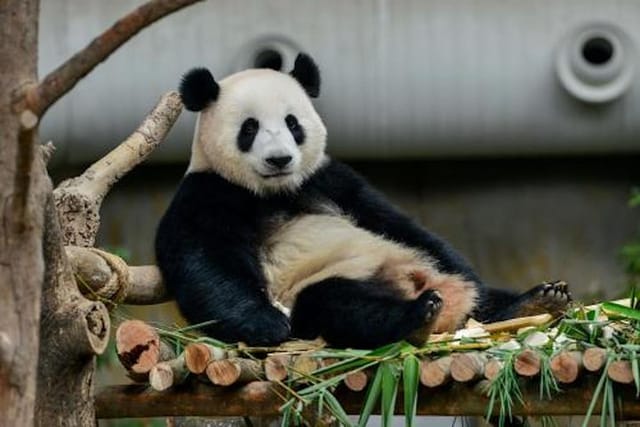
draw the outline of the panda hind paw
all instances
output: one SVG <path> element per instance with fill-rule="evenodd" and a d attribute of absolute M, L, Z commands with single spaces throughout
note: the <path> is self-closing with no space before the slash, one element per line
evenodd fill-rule
<path fill-rule="evenodd" d="M 536 286 L 527 292 L 521 295 L 520 300 L 520 306 L 517 313 L 520 316 L 525 316 L 543 313 L 549 313 L 556 316 L 562 313 L 567 307 L 572 300 L 571 293 L 568 288 L 568 284 L 563 281 L 559 280 L 557 281 L 545 282 Z"/>

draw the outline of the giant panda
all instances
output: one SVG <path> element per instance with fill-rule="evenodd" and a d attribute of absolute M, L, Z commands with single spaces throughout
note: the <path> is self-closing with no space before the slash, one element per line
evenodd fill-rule
<path fill-rule="evenodd" d="M 336 347 L 371 348 L 403 339 L 415 339 L 417 331 L 451 331 L 463 324 L 470 315 L 481 321 L 492 321 L 544 311 L 560 312 L 571 298 L 564 282 L 544 283 L 523 294 L 486 287 L 467 262 L 444 241 L 398 210 L 351 168 L 325 154 L 327 132 L 310 99 L 320 95 L 320 72 L 310 56 L 300 53 L 290 74 L 271 69 L 250 69 L 233 74 L 217 82 L 206 68 L 194 68 L 181 79 L 180 92 L 185 108 L 198 113 L 189 167 L 156 232 L 156 258 L 165 282 L 186 319 L 213 337 L 230 342 L 242 341 L 250 345 L 274 345 L 290 338 L 313 339 L 319 336 Z"/>

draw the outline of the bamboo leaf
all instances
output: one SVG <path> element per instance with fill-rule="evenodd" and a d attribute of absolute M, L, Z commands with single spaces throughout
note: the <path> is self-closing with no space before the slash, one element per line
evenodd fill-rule
<path fill-rule="evenodd" d="M 416 416 L 418 391 L 419 375 L 419 361 L 414 355 L 409 355 L 404 359 L 403 370 L 404 402 L 405 422 L 406 427 L 413 427 Z"/>
<path fill-rule="evenodd" d="M 359 352 L 353 357 L 344 360 L 326 367 L 321 368 L 312 372 L 311 376 L 332 375 L 361 368 L 380 359 L 389 358 L 398 355 L 408 344 L 401 342 L 383 346 L 363 354 Z"/>
<path fill-rule="evenodd" d="M 607 394 L 608 414 L 611 427 L 616 427 L 615 416 L 614 392 L 612 381 L 609 379 L 607 379 L 606 388 L 607 386 Z M 603 405 L 604 407 L 604 402 Z"/>
<path fill-rule="evenodd" d="M 609 358 L 606 364 L 603 369 L 600 379 L 595 389 L 590 403 L 587 412 L 583 421 L 582 427 L 588 427 L 588 424 L 591 417 L 595 408 L 596 403 L 599 397 L 605 383 L 608 377 L 607 372 L 611 362 L 611 358 Z M 600 415 L 604 418 L 604 413 Z M 604 403 L 603 405 L 603 413 L 604 411 Z"/>
<path fill-rule="evenodd" d="M 291 400 L 279 408 L 282 415 L 281 427 L 287 427 L 290 425 L 290 421 L 292 406 L 293 401 Z"/>
<path fill-rule="evenodd" d="M 605 302 L 601 304 L 603 309 L 607 314 L 611 313 L 627 318 L 636 320 L 640 320 L 640 310 L 634 309 L 626 306 L 611 302 Z"/>
<path fill-rule="evenodd" d="M 606 427 L 606 423 L 608 415 L 609 415 L 608 410 L 608 403 L 609 381 L 607 377 L 603 389 L 603 394 L 601 411 L 600 422 L 600 427 Z"/>
<path fill-rule="evenodd" d="M 333 375 L 358 368 L 369 362 L 362 357 L 353 357 L 339 362 L 316 370 L 310 373 L 311 376 Z"/>
<path fill-rule="evenodd" d="M 349 426 L 349 427 L 353 426 L 353 424 L 337 399 L 330 393 L 326 393 L 325 399 L 327 406 L 330 411 L 342 425 Z"/>
<path fill-rule="evenodd" d="M 362 408 L 358 422 L 358 427 L 366 427 L 369 418 L 380 397 L 381 385 L 382 374 L 382 370 L 379 366 L 372 382 L 369 386 L 365 398 L 363 408 Z"/>
<path fill-rule="evenodd" d="M 631 361 L 632 371 L 637 393 L 636 394 L 636 398 L 640 397 L 640 371 L 639 364 L 637 356 L 637 354 L 635 351 L 631 351 L 631 355 L 630 360 Z"/>
<path fill-rule="evenodd" d="M 317 410 L 317 418 L 319 421 L 322 420 L 324 405 L 324 398 L 325 394 L 324 392 L 320 392 L 318 397 Z"/>
<path fill-rule="evenodd" d="M 382 370 L 381 389 L 381 403 L 382 427 L 390 427 L 392 424 L 392 420 L 394 412 L 399 380 L 399 371 L 396 365 L 391 362 L 383 362 L 380 367 Z"/>

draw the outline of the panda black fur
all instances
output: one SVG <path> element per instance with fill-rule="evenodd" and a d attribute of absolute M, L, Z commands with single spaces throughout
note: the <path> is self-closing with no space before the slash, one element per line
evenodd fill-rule
<path fill-rule="evenodd" d="M 325 155 L 326 129 L 308 98 L 319 95 L 321 77 L 312 58 L 300 53 L 290 74 L 266 69 L 241 71 L 217 83 L 206 69 L 196 69 L 186 74 L 179 89 L 187 109 L 200 112 L 193 142 L 190 167 L 160 224 L 156 239 L 156 257 L 165 281 L 186 319 L 192 323 L 209 322 L 202 331 L 224 341 L 242 341 L 254 345 L 276 344 L 291 337 L 312 339 L 320 336 L 336 347 L 373 347 L 411 337 L 416 330 L 452 331 L 470 316 L 485 322 L 543 311 L 560 311 L 570 298 L 564 283 L 543 284 L 522 295 L 486 287 L 464 259 L 445 242 L 397 210 L 353 170 Z M 281 302 L 291 310 L 290 318 L 276 307 Z"/>

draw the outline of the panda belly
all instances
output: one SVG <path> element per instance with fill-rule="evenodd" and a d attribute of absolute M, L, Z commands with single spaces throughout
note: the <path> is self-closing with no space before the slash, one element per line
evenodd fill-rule
<path fill-rule="evenodd" d="M 332 277 L 340 277 L 350 279 L 377 279 L 370 281 L 372 285 L 389 286 L 403 299 L 414 299 L 427 289 L 439 290 L 444 303 L 434 329 L 437 332 L 454 329 L 459 326 L 473 309 L 478 294 L 473 283 L 463 280 L 460 276 L 440 273 L 434 261 L 417 251 L 358 227 L 345 216 L 326 214 L 309 214 L 296 217 L 276 227 L 266 240 L 261 257 L 262 265 L 272 299 L 291 309 L 297 296 L 305 287 Z"/>

